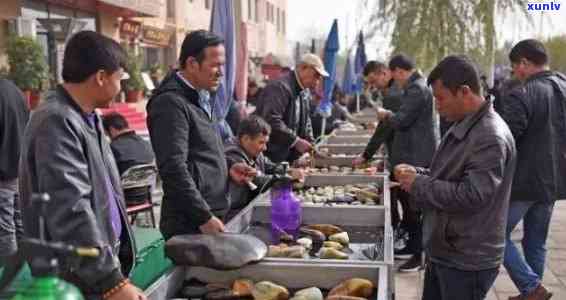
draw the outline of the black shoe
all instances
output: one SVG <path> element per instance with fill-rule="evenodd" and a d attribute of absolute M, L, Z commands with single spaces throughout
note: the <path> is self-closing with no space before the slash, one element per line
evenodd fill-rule
<path fill-rule="evenodd" d="M 423 269 L 421 255 L 413 255 L 410 259 L 399 267 L 399 272 L 415 272 L 419 271 Z"/>
<path fill-rule="evenodd" d="M 397 259 L 408 259 L 412 257 L 415 253 L 416 252 L 411 249 L 409 249 L 406 245 L 404 248 L 400 249 L 395 249 L 394 252 L 394 257 Z"/>

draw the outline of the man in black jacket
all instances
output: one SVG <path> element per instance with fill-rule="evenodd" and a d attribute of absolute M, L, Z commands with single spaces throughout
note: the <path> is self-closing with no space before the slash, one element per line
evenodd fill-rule
<path fill-rule="evenodd" d="M 103 127 L 112 140 L 110 145 L 116 161 L 119 173 L 122 174 L 131 167 L 144 164 L 152 164 L 155 158 L 150 144 L 137 134 L 134 130 L 130 128 L 126 119 L 120 113 L 110 113 L 110 114 L 103 116 Z"/>
<path fill-rule="evenodd" d="M 20 156 L 20 151 L 25 127 L 29 118 L 29 111 L 26 104 L 24 96 L 20 90 L 12 82 L 2 79 L 0 81 L 0 263 L 2 256 L 7 256 L 13 254 L 17 248 L 17 238 L 20 238 L 23 233 L 23 228 L 21 222 L 20 211 L 16 205 L 18 197 L 17 179 L 18 175 L 18 164 Z"/>
<path fill-rule="evenodd" d="M 403 188 L 412 195 L 411 202 L 424 211 L 424 242 L 427 256 L 423 300 L 483 300 L 496 278 L 503 259 L 505 234 L 505 223 L 516 160 L 516 152 L 511 132 L 499 115 L 495 112 L 491 101 L 483 98 L 478 73 L 471 61 L 463 56 L 449 56 L 442 60 L 430 74 L 428 81 L 433 87 L 438 112 L 449 121 L 454 123 L 446 135 L 434 156 L 429 168 L 420 168 L 403 164 L 395 167 L 395 176 Z"/>
<path fill-rule="evenodd" d="M 415 62 L 404 54 L 393 56 L 389 63 L 393 78 L 403 90 L 400 100 L 400 107 L 397 113 L 382 108 L 378 109 L 378 120 L 387 124 L 395 130 L 390 157 L 390 161 L 393 166 L 403 163 L 425 168 L 429 167 L 439 139 L 438 126 L 435 116 L 432 93 L 421 74 L 415 70 Z M 399 267 L 399 271 L 417 271 L 421 267 L 422 238 L 422 227 L 421 214 L 418 209 L 409 203 L 409 194 L 399 192 L 399 199 L 406 202 L 407 211 L 403 211 L 403 220 L 406 224 L 409 235 L 406 247 L 395 252 L 396 258 L 412 257 L 409 261 Z"/>
<path fill-rule="evenodd" d="M 21 196 L 21 204 L 25 235 L 31 237 L 38 237 L 38 212 L 31 199 L 34 193 L 48 193 L 51 199 L 48 205 L 45 228 L 49 239 L 77 246 L 99 248 L 100 257 L 83 259 L 78 267 L 62 270 L 61 277 L 78 286 L 87 299 L 133 300 L 146 299 L 142 292 L 127 280 L 135 259 L 132 232 L 127 219 L 119 176 L 111 150 L 105 138 L 100 117 L 94 112 L 96 108 L 106 107 L 119 92 L 126 56 L 125 51 L 113 40 L 91 31 L 82 31 L 73 36 L 67 44 L 64 55 L 62 76 L 65 83 L 51 92 L 33 114 L 26 129 L 21 157 L 19 185 Z M 32 271 L 37 268 L 31 263 Z"/>
<path fill-rule="evenodd" d="M 216 129 L 217 120 L 212 110 L 210 92 L 215 92 L 219 86 L 222 66 L 225 60 L 225 51 L 222 39 L 213 33 L 201 29 L 188 34 L 183 42 L 179 62 L 181 69 L 171 72 L 163 81 L 147 104 L 148 117 L 147 122 L 159 173 L 163 182 L 164 194 L 161 213 L 160 229 L 166 240 L 175 235 L 201 233 L 210 234 L 222 232 L 224 228 L 223 218 L 230 208 L 230 200 L 228 192 L 228 175 L 240 185 L 255 175 L 255 170 L 243 164 L 236 164 L 228 170 L 222 141 Z"/>
<path fill-rule="evenodd" d="M 369 61 L 364 68 L 364 76 L 369 85 L 379 90 L 382 98 L 383 107 L 393 112 L 398 112 L 400 105 L 400 98 L 402 91 L 397 85 L 393 79 L 390 70 L 384 63 L 375 61 Z M 387 122 L 381 122 L 375 130 L 363 153 L 358 156 L 354 161 L 354 165 L 360 165 L 372 159 L 384 142 L 390 159 L 393 150 L 392 145 L 395 131 Z M 396 232 L 396 239 L 402 239 L 406 231 L 406 227 L 402 221 L 398 211 L 397 200 L 397 189 L 393 189 L 391 195 L 391 207 L 392 225 Z M 409 210 L 406 206 L 406 201 L 400 201 L 404 213 Z M 389 163 L 388 167 L 391 172 L 394 166 Z"/>
<path fill-rule="evenodd" d="M 545 263 L 546 249 L 545 245 L 555 200 L 566 199 L 566 77 L 562 74 L 547 69 L 548 57 L 542 42 L 530 39 L 521 41 L 513 47 L 509 55 L 515 77 L 523 81 L 523 86 L 512 90 L 504 101 L 504 111 L 503 116 L 510 128 L 516 141 L 518 161 L 511 194 L 511 201 L 508 215 L 507 232 L 507 244 L 504 264 L 511 278 L 519 290 L 521 295 L 509 299 L 548 299 L 553 295 L 541 285 Z M 511 240 L 511 233 L 522 219 L 524 232 L 522 243 L 523 257 Z"/>
<path fill-rule="evenodd" d="M 294 71 L 278 80 L 270 82 L 261 92 L 255 113 L 269 123 L 272 129 L 272 135 L 267 147 L 266 156 L 276 163 L 284 161 L 293 162 L 303 154 L 311 150 L 314 141 L 310 116 L 310 104 L 312 97 L 311 93 L 320 83 L 323 77 L 328 76 L 319 57 L 310 53 L 304 55 Z"/>

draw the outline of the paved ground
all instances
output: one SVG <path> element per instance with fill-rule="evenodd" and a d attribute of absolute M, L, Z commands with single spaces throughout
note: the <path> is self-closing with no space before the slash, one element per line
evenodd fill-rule
<path fill-rule="evenodd" d="M 548 248 L 546 270 L 544 275 L 543 284 L 555 294 L 552 299 L 561 300 L 566 299 L 566 201 L 559 201 L 555 207 L 554 213 L 552 218 L 550 235 L 547 244 Z M 408 274 L 398 273 L 395 275 L 396 280 L 396 300 L 420 300 L 422 287 L 422 283 L 424 278 L 424 272 L 420 272 Z M 493 287 L 487 296 L 487 300 L 507 300 L 509 296 L 514 296 L 518 294 L 517 290 L 503 267 Z M 522 235 L 521 230 L 517 230 L 514 234 L 514 239 L 517 243 Z"/>

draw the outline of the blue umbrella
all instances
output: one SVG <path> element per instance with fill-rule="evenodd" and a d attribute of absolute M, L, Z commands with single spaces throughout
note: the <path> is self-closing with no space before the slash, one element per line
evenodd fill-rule
<path fill-rule="evenodd" d="M 356 85 L 357 87 L 356 79 L 356 75 L 354 71 L 354 67 L 351 61 L 350 53 L 348 53 L 346 60 L 345 68 L 344 73 L 343 79 L 342 88 L 345 94 L 350 95 L 354 94 L 356 91 Z"/>
<path fill-rule="evenodd" d="M 365 50 L 365 46 L 363 33 L 361 30 L 358 37 L 358 42 L 354 62 L 354 71 L 357 77 L 356 92 L 360 92 L 362 88 L 362 73 L 365 66 L 367 62 L 367 58 Z"/>
<path fill-rule="evenodd" d="M 225 120 L 230 105 L 233 100 L 236 71 L 236 57 L 235 34 L 234 11 L 233 2 L 230 0 L 214 0 L 210 26 L 210 30 L 224 39 L 224 44 L 226 52 L 226 61 L 222 71 L 224 75 L 217 92 L 214 96 L 213 102 L 215 115 L 219 119 L 218 128 L 224 141 L 233 135 Z"/>
<path fill-rule="evenodd" d="M 332 92 L 335 84 L 336 78 L 336 57 L 339 49 L 338 26 L 336 18 L 334 21 L 327 39 L 326 40 L 324 51 L 324 65 L 326 70 L 329 74 L 329 76 L 324 78 L 323 87 L 323 95 L 322 100 L 318 108 L 320 113 L 325 117 L 329 117 L 331 113 L 332 107 Z"/>

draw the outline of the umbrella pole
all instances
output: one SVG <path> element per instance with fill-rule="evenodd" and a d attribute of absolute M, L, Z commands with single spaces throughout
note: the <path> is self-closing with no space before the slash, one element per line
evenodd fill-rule
<path fill-rule="evenodd" d="M 359 92 L 356 92 L 356 112 L 358 112 L 359 114 L 360 110 L 360 96 Z"/>
<path fill-rule="evenodd" d="M 320 135 L 321 137 L 325 136 L 326 122 L 326 117 L 323 117 L 321 127 L 321 131 Z"/>

